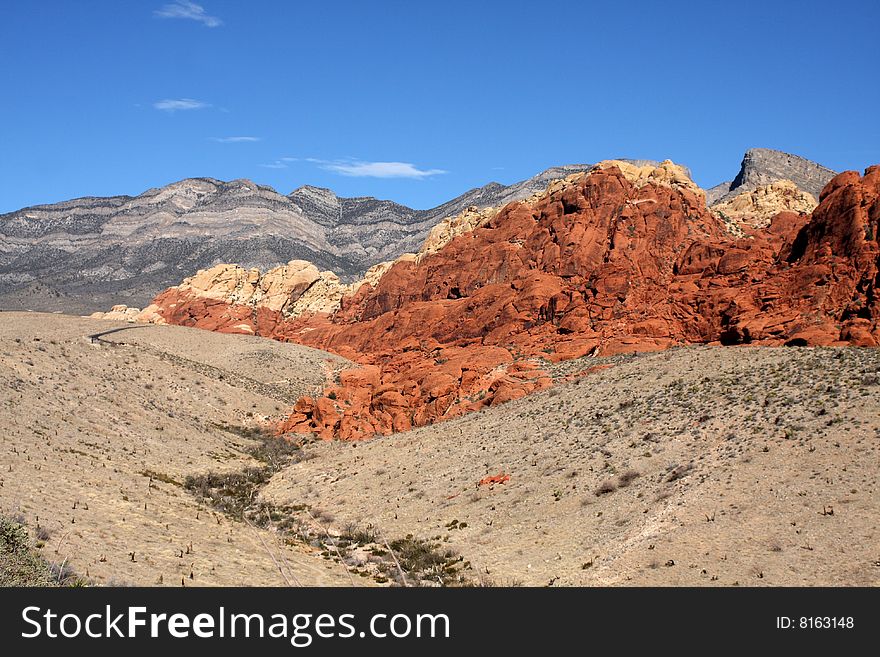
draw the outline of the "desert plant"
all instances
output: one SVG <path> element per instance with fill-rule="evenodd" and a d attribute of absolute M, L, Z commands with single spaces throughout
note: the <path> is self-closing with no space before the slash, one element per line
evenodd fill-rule
<path fill-rule="evenodd" d="M 634 480 L 640 476 L 639 472 L 633 469 L 629 469 L 620 474 L 618 478 L 618 486 L 622 488 L 630 485 Z"/>

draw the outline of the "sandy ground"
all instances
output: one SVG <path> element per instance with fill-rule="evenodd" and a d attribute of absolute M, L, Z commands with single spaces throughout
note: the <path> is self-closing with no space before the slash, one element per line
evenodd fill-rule
<path fill-rule="evenodd" d="M 305 502 L 343 523 L 373 524 L 384 535 L 433 538 L 461 553 L 488 582 L 505 585 L 880 585 L 880 401 L 880 351 L 867 349 L 749 348 L 697 347 L 611 360 L 609 368 L 587 374 L 537 395 L 434 426 L 358 444 L 320 443 L 309 447 L 317 458 L 295 464 L 276 475 L 262 494 L 275 503 Z M 561 364 L 555 374 L 561 378 L 598 363 L 589 359 Z M 507 483 L 478 486 L 483 476 L 509 474 Z"/>
<path fill-rule="evenodd" d="M 50 563 L 67 563 L 97 584 L 284 585 L 291 579 L 305 585 L 347 584 L 351 581 L 343 566 L 323 559 L 314 549 L 301 545 L 283 545 L 274 533 L 229 520 L 203 507 L 181 486 L 187 475 L 240 469 L 254 460 L 243 451 L 254 443 L 216 425 L 253 426 L 263 418 L 283 413 L 298 396 L 319 389 L 330 372 L 345 361 L 320 351 L 246 336 L 230 336 L 178 327 L 132 325 L 56 315 L 0 312 L 0 424 L 4 429 L 0 455 L 0 508 L 4 514 L 24 514 L 31 529 L 41 528 L 50 535 L 41 552 Z M 125 329 L 102 337 L 106 342 L 93 343 L 85 336 L 117 328 Z M 280 563 L 288 578 L 282 577 L 275 562 Z"/>
<path fill-rule="evenodd" d="M 553 366 L 559 385 L 540 394 L 444 423 L 362 443 L 318 443 L 305 447 L 309 458 L 278 471 L 261 496 L 276 505 L 305 505 L 341 533 L 350 525 L 371 526 L 387 541 L 412 534 L 460 552 L 483 583 L 502 585 L 880 585 L 880 351 L 864 349 L 752 348 L 697 347 L 604 360 L 584 359 Z M 219 426 L 248 427 L 285 412 L 297 396 L 314 391 L 345 361 L 320 351 L 244 336 L 230 336 L 178 327 L 142 326 L 35 313 L 0 313 L 0 420 L 4 429 L 0 458 L 0 512 L 25 515 L 29 526 L 49 533 L 41 552 L 52 563 L 66 562 L 97 584 L 232 585 L 339 585 L 371 583 L 299 541 L 283 544 L 277 533 L 231 520 L 200 504 L 181 484 L 189 474 L 238 471 L 255 462 L 245 451 L 255 443 Z M 508 482 L 479 486 L 482 477 L 509 474 Z M 93 343 L 87 335 L 119 328 Z"/>

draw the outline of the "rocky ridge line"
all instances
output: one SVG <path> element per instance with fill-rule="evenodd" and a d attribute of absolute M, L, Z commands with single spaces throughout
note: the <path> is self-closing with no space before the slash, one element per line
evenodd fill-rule
<path fill-rule="evenodd" d="M 235 264 L 220 264 L 200 272 L 174 287 L 179 293 L 256 309 L 261 308 L 280 313 L 285 319 L 293 319 L 304 314 L 333 313 L 339 310 L 343 299 L 354 295 L 364 284 L 375 287 L 383 275 L 397 262 L 421 261 L 425 257 L 439 251 L 454 238 L 479 228 L 498 214 L 504 206 L 481 208 L 470 206 L 462 212 L 435 225 L 417 253 L 406 253 L 395 260 L 377 264 L 370 268 L 363 277 L 349 284 L 343 284 L 334 272 L 320 271 L 310 262 L 299 260 L 268 270 L 264 275 L 256 268 L 247 269 Z M 686 169 L 667 160 L 662 163 L 634 163 L 628 160 L 606 160 L 594 165 L 591 170 L 619 167 L 626 177 L 638 187 L 650 182 L 669 186 L 682 185 L 697 194 L 704 193 L 691 181 Z M 166 322 L 154 303 L 143 310 L 117 303 L 109 312 L 92 313 L 91 318 L 159 323 Z M 533 204 L 579 183 L 587 172 L 577 172 L 550 182 L 546 189 L 534 193 L 520 202 Z M 250 331 L 247 323 L 230 327 L 235 330 Z"/>
<path fill-rule="evenodd" d="M 645 176 L 615 164 L 598 168 L 534 203 L 510 203 L 480 226 L 456 236 L 434 253 L 393 264 L 375 284 L 361 286 L 333 313 L 286 318 L 279 312 L 215 302 L 169 290 L 155 300 L 164 321 L 233 332 L 243 323 L 256 334 L 328 349 L 364 365 L 342 374 L 339 385 L 330 386 L 320 398 L 301 398 L 282 430 L 315 432 L 325 438 L 356 439 L 422 425 L 516 398 L 551 385 L 540 364 L 585 355 L 661 349 L 680 344 L 877 344 L 879 310 L 872 291 L 878 248 L 875 236 L 880 218 L 880 167 L 869 168 L 864 177 L 846 171 L 827 185 L 813 216 L 781 211 L 764 229 L 743 225 L 744 237 L 731 236 L 720 217 L 706 208 L 702 191 L 667 168 Z"/>

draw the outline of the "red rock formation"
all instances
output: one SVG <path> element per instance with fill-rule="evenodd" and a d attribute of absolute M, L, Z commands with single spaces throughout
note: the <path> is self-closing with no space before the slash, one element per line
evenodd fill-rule
<path fill-rule="evenodd" d="M 839 345 L 877 346 L 880 335 L 877 324 L 880 312 L 875 295 L 878 270 L 878 224 L 880 220 L 880 166 L 868 168 L 863 179 L 855 172 L 844 172 L 830 181 L 821 194 L 820 203 L 807 224 L 794 235 L 789 227 L 779 227 L 780 220 L 791 221 L 790 217 L 778 216 L 771 228 L 777 227 L 783 238 L 774 260 L 762 275 L 758 269 L 752 271 L 748 283 L 739 285 L 735 294 L 728 294 L 729 302 L 721 308 L 723 341 L 733 343 Z M 732 290 L 734 281 L 727 280 Z"/>
<path fill-rule="evenodd" d="M 495 484 L 501 484 L 505 483 L 511 479 L 510 475 L 504 474 L 503 472 L 496 475 L 492 475 L 484 477 L 478 482 L 478 486 L 491 486 Z"/>
<path fill-rule="evenodd" d="M 374 286 L 365 283 L 333 316 L 316 315 L 289 320 L 266 308 L 253 309 L 187 296 L 172 288 L 154 301 L 166 322 L 231 332 L 248 332 L 332 350 L 365 366 L 346 373 L 318 399 L 300 399 L 282 431 L 313 431 L 325 438 L 357 439 L 419 426 L 513 399 L 551 385 L 538 359 L 555 361 L 586 355 L 662 349 L 677 344 L 851 344 L 877 346 L 880 309 L 875 294 L 878 272 L 878 234 L 880 219 L 880 167 L 871 167 L 863 178 L 853 171 L 840 174 L 827 185 L 812 216 L 780 212 L 765 229 L 748 229 L 741 239 L 729 235 L 720 219 L 706 209 L 703 196 L 687 185 L 634 184 L 616 166 L 592 172 L 580 181 L 533 203 L 512 203 L 479 228 L 456 237 L 434 254 L 394 264 Z"/>

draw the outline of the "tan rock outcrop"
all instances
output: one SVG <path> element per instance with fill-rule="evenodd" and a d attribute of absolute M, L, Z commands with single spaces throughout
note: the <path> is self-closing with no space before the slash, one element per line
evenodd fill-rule
<path fill-rule="evenodd" d="M 599 169 L 606 169 L 612 167 L 618 168 L 627 180 L 633 184 L 637 189 L 649 184 L 661 185 L 672 188 L 681 188 L 686 189 L 699 196 L 702 195 L 705 199 L 705 191 L 693 181 L 685 168 L 669 160 L 665 160 L 656 166 L 651 164 L 641 165 L 636 165 L 630 162 L 619 160 L 603 160 L 595 166 Z"/>
<path fill-rule="evenodd" d="M 804 214 L 812 212 L 819 204 L 812 195 L 799 189 L 793 181 L 781 180 L 758 188 L 750 192 L 744 192 L 727 201 L 713 205 L 711 209 L 728 224 L 743 225 L 759 228 L 767 227 L 773 217 L 783 211 L 788 211 Z"/>
<path fill-rule="evenodd" d="M 188 292 L 202 298 L 219 300 L 238 305 L 260 306 L 284 313 L 287 308 L 296 301 L 317 281 L 321 279 L 321 274 L 315 266 L 307 261 L 295 260 L 285 265 L 270 270 L 263 274 L 257 269 L 247 270 L 237 265 L 222 264 L 200 271 L 176 287 L 183 292 Z"/>
<path fill-rule="evenodd" d="M 420 257 L 439 251 L 457 236 L 473 230 L 489 221 L 497 213 L 498 209 L 494 207 L 479 209 L 475 206 L 471 206 L 456 216 L 444 220 L 433 227 L 418 253 Z"/>
<path fill-rule="evenodd" d="M 258 269 L 246 269 L 234 264 L 219 264 L 198 272 L 173 288 L 182 296 L 227 304 L 271 311 L 291 320 L 304 314 L 331 313 L 338 310 L 343 297 L 351 292 L 356 286 L 342 284 L 334 272 L 320 271 L 308 261 L 294 260 L 285 265 L 268 270 L 264 275 Z M 153 304 L 142 310 L 121 305 L 114 307 L 109 313 L 93 313 L 93 318 L 152 323 L 165 323 L 157 305 Z M 388 267 L 392 263 L 384 263 L 375 267 Z"/>
<path fill-rule="evenodd" d="M 123 304 L 113 305 L 110 311 L 106 312 L 97 312 L 93 313 L 88 317 L 95 319 L 104 319 L 118 321 L 125 321 L 132 322 L 139 321 L 138 317 L 141 313 L 141 309 L 134 307 L 129 307 Z"/>

